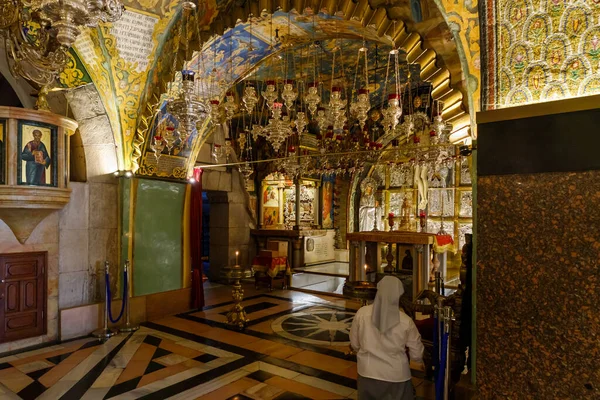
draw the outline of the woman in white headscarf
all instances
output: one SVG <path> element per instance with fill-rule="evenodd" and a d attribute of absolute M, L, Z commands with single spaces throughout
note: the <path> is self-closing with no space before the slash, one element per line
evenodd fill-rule
<path fill-rule="evenodd" d="M 358 372 L 358 400 L 386 400 L 390 399 L 413 400 L 413 388 L 411 380 L 411 374 L 407 350 L 411 361 L 422 364 L 423 348 L 420 335 L 412 319 L 401 311 L 399 307 L 400 296 L 405 292 L 402 283 L 398 278 L 391 276 L 386 276 L 377 285 L 378 290 L 374 303 L 358 310 L 353 322 L 350 334 L 351 346 L 357 352 Z"/>

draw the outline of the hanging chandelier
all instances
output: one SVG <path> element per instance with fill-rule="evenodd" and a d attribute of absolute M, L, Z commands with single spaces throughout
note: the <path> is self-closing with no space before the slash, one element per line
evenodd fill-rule
<path fill-rule="evenodd" d="M 27 5 L 33 11 L 37 12 L 41 21 L 46 23 L 42 26 L 50 26 L 56 30 L 56 38 L 60 45 L 68 48 L 72 46 L 83 28 L 87 26 L 96 26 L 100 22 L 113 22 L 119 19 L 122 15 L 124 8 L 119 0 L 32 0 Z"/>
<path fill-rule="evenodd" d="M 16 77 L 22 77 L 42 87 L 39 93 L 37 106 L 41 109 L 47 109 L 46 95 L 58 76 L 63 71 L 69 59 L 68 52 L 83 28 L 97 26 L 99 22 L 114 22 L 122 16 L 124 8 L 120 0 L 10 0 L 0 3 L 0 32 L 4 36 L 6 50 L 10 58 L 9 66 L 12 74 Z"/>
<path fill-rule="evenodd" d="M 253 134 L 255 137 L 262 136 L 266 138 L 273 148 L 275 152 L 279 151 L 282 144 L 287 138 L 291 136 L 293 132 L 289 115 L 283 115 L 282 108 L 284 103 L 274 102 L 272 105 L 272 118 L 270 118 L 267 126 L 263 127 L 255 126 L 255 130 L 253 130 Z"/>
<path fill-rule="evenodd" d="M 186 142 L 192 134 L 197 128 L 197 126 L 202 124 L 207 117 L 211 114 L 211 106 L 202 101 L 197 97 L 194 85 L 194 79 L 195 75 L 194 71 L 188 70 L 181 71 L 182 81 L 182 87 L 177 98 L 168 101 L 167 106 L 167 111 L 179 122 L 178 129 L 182 141 Z"/>
<path fill-rule="evenodd" d="M 166 101 L 166 111 L 177 123 L 176 130 L 172 123 L 165 128 L 154 136 L 150 145 L 154 151 L 157 163 L 165 147 L 171 153 L 176 144 L 179 149 L 187 148 L 190 139 L 194 133 L 199 131 L 203 127 L 206 120 L 216 112 L 220 112 L 224 110 L 216 104 L 210 104 L 208 100 L 200 97 L 200 93 L 205 94 L 206 90 L 201 92 L 196 80 L 196 72 L 186 67 L 188 61 L 185 61 L 183 70 L 178 74 L 181 78 L 180 84 L 172 83 L 170 89 L 170 96 Z M 185 38 L 190 37 L 189 29 L 192 24 L 190 20 L 191 14 L 196 8 L 195 4 L 189 1 L 184 1 L 181 5 L 184 15 L 179 26 L 178 38 L 184 32 Z M 177 63 L 179 48 L 179 39 L 177 42 L 173 64 L 174 71 Z M 185 41 L 185 60 L 190 60 L 189 43 Z M 197 39 L 200 40 L 199 32 L 196 28 Z M 228 106 L 228 112 L 235 112 Z M 198 67 L 198 77 L 200 70 L 200 61 Z M 177 73 L 173 82 L 177 82 Z"/>
<path fill-rule="evenodd" d="M 408 64 L 405 53 L 396 48 L 393 42 L 387 56 L 387 68 L 384 76 L 377 76 L 378 46 L 373 55 L 364 38 L 356 54 L 354 75 L 348 79 L 344 75 L 343 41 L 337 38 L 331 51 L 325 44 L 314 40 L 303 48 L 285 49 L 283 56 L 271 57 L 263 80 L 253 73 L 256 79 L 243 81 L 240 107 L 244 122 L 237 125 L 239 141 L 246 142 L 239 146 L 240 171 L 246 178 L 252 175 L 252 154 L 247 150 L 252 142 L 263 138 L 272 151 L 260 156 L 274 157 L 273 169 L 292 177 L 302 176 L 355 173 L 381 161 L 402 163 L 411 162 L 405 157 L 420 161 L 438 159 L 432 146 L 448 146 L 448 135 L 451 127 L 442 117 L 443 104 L 431 98 L 431 84 L 421 81 L 419 64 Z M 410 154 L 398 150 L 411 147 Z M 286 64 L 274 65 L 282 60 Z M 329 63 L 323 62 L 328 57 Z"/>

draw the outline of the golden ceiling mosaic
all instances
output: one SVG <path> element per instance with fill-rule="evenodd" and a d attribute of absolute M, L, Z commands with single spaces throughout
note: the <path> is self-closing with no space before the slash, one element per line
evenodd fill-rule
<path fill-rule="evenodd" d="M 501 0 L 487 2 L 488 36 L 487 51 L 488 65 L 494 65 L 496 69 L 490 68 L 489 75 L 488 107 L 492 108 L 587 95 L 600 92 L 600 1 L 596 0 Z"/>

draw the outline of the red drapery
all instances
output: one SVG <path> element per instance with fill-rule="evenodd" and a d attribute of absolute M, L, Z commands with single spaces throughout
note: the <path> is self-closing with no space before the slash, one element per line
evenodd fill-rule
<path fill-rule="evenodd" d="M 202 277 L 202 222 L 202 169 L 195 167 L 193 177 L 195 181 L 191 185 L 190 226 L 190 236 L 192 275 L 192 308 L 200 309 L 205 305 Z"/>

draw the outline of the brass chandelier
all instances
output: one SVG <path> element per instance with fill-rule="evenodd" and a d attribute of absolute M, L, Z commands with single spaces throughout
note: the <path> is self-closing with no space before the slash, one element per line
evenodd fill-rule
<path fill-rule="evenodd" d="M 4 40 L 11 73 L 16 77 L 22 77 L 41 87 L 37 105 L 38 109 L 48 109 L 45 96 L 68 61 L 68 52 L 83 28 L 97 26 L 99 22 L 113 22 L 121 18 L 124 8 L 119 0 L 0 0 L 0 34 Z"/>
<path fill-rule="evenodd" d="M 313 82 L 299 81 L 296 88 L 294 81 L 288 79 L 288 71 L 281 68 L 285 77 L 279 78 L 271 76 L 260 91 L 257 83 L 246 81 L 241 100 L 252 128 L 239 133 L 245 144 L 240 146 L 239 160 L 251 162 L 250 155 L 251 140 L 263 136 L 276 154 L 273 164 L 274 169 L 291 177 L 315 175 L 343 174 L 359 172 L 368 164 L 391 161 L 400 163 L 439 159 L 431 154 L 451 145 L 447 142 L 451 126 L 442 117 L 442 103 L 432 99 L 430 89 L 424 94 L 415 94 L 423 85 L 418 76 L 420 72 L 407 63 L 405 54 L 393 46 L 389 52 L 385 79 L 369 78 L 369 51 L 364 40 L 356 56 L 356 69 L 351 90 L 344 75 L 343 55 L 338 41 L 332 50 L 331 77 L 328 97 L 319 79 L 321 75 L 316 66 L 312 74 Z M 374 94 L 370 92 L 372 82 L 382 87 L 381 101 L 375 101 Z M 240 171 L 246 176 L 252 175 L 247 162 Z M 262 101 L 263 112 L 253 112 Z M 297 71 L 291 71 L 291 76 L 298 76 Z M 402 146 L 411 152 L 399 151 Z M 312 126 L 310 135 L 305 128 Z M 316 45 L 312 44 L 308 47 L 313 50 Z M 286 69 L 290 62 L 285 60 Z"/>

